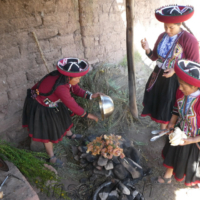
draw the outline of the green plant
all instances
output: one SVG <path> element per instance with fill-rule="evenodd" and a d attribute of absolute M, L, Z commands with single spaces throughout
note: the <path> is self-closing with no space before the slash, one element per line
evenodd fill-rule
<path fill-rule="evenodd" d="M 47 159 L 48 158 L 46 153 L 40 152 L 34 152 L 23 149 L 20 149 L 13 146 L 10 143 L 0 140 L 0 156 L 4 159 L 9 161 L 13 163 L 29 181 L 32 184 L 36 185 L 36 187 L 45 192 L 49 191 L 50 188 L 54 188 L 54 185 L 59 182 L 59 177 L 52 171 L 51 171 L 44 166 L 45 163 L 46 165 L 45 159 Z M 54 191 L 55 194 L 59 195 L 60 191 L 61 190 L 56 188 Z M 63 190 L 62 194 L 64 194 L 61 196 L 67 198 L 67 194 Z"/>

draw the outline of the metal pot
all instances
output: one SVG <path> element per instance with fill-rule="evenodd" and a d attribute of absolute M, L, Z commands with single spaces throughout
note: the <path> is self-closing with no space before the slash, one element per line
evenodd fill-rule
<path fill-rule="evenodd" d="M 108 117 L 113 113 L 114 109 L 114 104 L 112 99 L 110 99 L 112 98 L 106 95 L 100 95 L 99 108 L 100 106 L 101 115 L 103 120 L 106 118 L 104 117 Z"/>

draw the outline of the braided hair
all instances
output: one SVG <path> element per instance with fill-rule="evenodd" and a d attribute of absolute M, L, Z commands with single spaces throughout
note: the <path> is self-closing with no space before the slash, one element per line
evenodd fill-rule
<path fill-rule="evenodd" d="M 54 93 L 57 87 L 61 85 L 66 85 L 64 84 L 69 83 L 70 77 L 66 76 L 62 74 L 57 70 L 53 71 L 46 75 L 39 81 L 37 85 L 37 88 L 38 90 L 42 82 L 46 77 L 51 76 L 59 76 L 52 88 L 48 93 L 38 93 L 42 96 L 49 96 Z"/>

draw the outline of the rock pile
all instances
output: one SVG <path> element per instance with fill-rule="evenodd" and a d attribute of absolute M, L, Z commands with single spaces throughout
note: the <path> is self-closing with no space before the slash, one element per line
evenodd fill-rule
<path fill-rule="evenodd" d="M 132 143 L 128 141 L 128 142 L 124 140 L 120 146 L 121 146 L 126 157 L 122 158 L 114 156 L 110 159 L 106 158 L 101 155 L 92 155 L 92 152 L 87 153 L 87 144 L 95 139 L 94 135 L 85 139 L 82 143 L 82 146 L 72 146 L 72 151 L 75 161 L 79 161 L 80 165 L 85 169 L 83 170 L 89 171 L 90 176 L 89 179 L 90 182 L 94 181 L 100 176 L 104 176 L 112 178 L 112 181 L 107 184 L 104 184 L 98 188 L 96 192 L 98 197 L 94 198 L 94 200 L 98 199 L 102 200 L 117 199 L 122 198 L 119 196 L 128 196 L 123 200 L 136 199 L 143 199 L 143 196 L 137 191 L 133 185 L 139 180 L 142 179 L 145 174 L 142 167 L 139 164 L 139 156 L 137 151 L 134 147 Z"/>

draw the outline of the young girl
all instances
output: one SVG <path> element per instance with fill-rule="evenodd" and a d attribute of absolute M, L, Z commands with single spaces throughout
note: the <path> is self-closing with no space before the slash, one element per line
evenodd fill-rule
<path fill-rule="evenodd" d="M 88 73 L 89 69 L 89 65 L 86 61 L 75 58 L 65 58 L 58 61 L 56 70 L 48 74 L 44 77 L 34 86 L 30 89 L 28 89 L 27 96 L 24 104 L 23 113 L 23 126 L 28 128 L 29 132 L 29 136 L 32 137 L 32 140 L 44 143 L 46 151 L 50 158 L 49 161 L 56 164 L 57 166 L 62 167 L 63 163 L 62 161 L 55 157 L 53 150 L 53 143 L 57 143 L 62 140 L 63 137 L 66 136 L 71 139 L 80 139 L 82 136 L 78 134 L 73 134 L 70 130 L 73 125 L 71 118 L 71 116 L 75 114 L 80 116 L 94 120 L 98 123 L 98 118 L 94 115 L 89 113 L 79 106 L 71 95 L 72 93 L 83 98 L 90 99 L 98 97 L 101 93 L 97 93 L 93 94 L 80 88 L 78 84 L 82 76 Z"/>
<path fill-rule="evenodd" d="M 167 169 L 163 177 L 159 177 L 154 180 L 158 183 L 165 183 L 170 184 L 172 175 L 173 175 L 177 181 L 181 181 L 185 179 L 185 185 L 190 186 L 197 185 L 200 181 L 200 148 L 199 144 L 200 140 L 200 89 L 199 91 L 200 83 L 200 64 L 188 60 L 182 59 L 177 62 L 175 66 L 175 71 L 178 77 L 179 84 L 179 88 L 176 94 L 176 101 L 173 110 L 171 119 L 167 127 L 168 129 L 173 128 L 177 125 L 187 135 L 187 139 L 182 139 L 181 143 L 177 146 L 171 146 L 168 139 L 163 149 L 162 153 L 164 160 L 163 164 Z"/>

